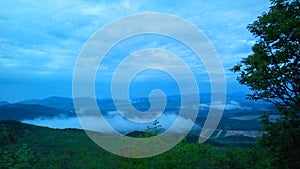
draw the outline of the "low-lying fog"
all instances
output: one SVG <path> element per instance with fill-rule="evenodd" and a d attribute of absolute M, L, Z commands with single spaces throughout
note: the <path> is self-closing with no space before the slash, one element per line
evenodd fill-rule
<path fill-rule="evenodd" d="M 152 126 L 153 120 L 148 123 L 139 123 L 131 121 L 122 116 L 119 112 L 115 111 L 109 111 L 104 113 L 104 119 L 95 116 L 95 111 L 91 110 L 91 109 L 82 114 L 80 112 L 79 114 L 81 121 L 86 122 L 83 124 L 89 124 L 84 128 L 87 130 L 95 131 L 105 133 L 111 132 L 111 128 L 106 125 L 107 123 L 116 130 L 121 133 L 125 133 L 135 131 L 143 131 L 147 130 L 147 126 Z M 202 124 L 195 124 L 189 114 L 193 108 L 181 108 L 187 109 L 186 114 L 182 114 L 182 116 L 178 116 L 178 113 L 171 111 L 167 111 L 160 115 L 158 119 L 159 123 L 164 129 L 168 129 L 172 126 L 176 119 L 180 121 L 174 128 L 173 132 L 180 132 L 188 130 L 189 126 L 193 126 L 193 129 L 201 129 Z M 24 123 L 53 128 L 57 128 L 61 129 L 68 128 L 72 128 L 83 129 L 83 127 L 76 116 L 67 117 L 69 116 L 56 116 L 51 118 L 38 118 L 31 120 L 23 120 Z M 243 120 L 252 120 L 258 119 L 259 115 L 242 115 L 246 110 L 249 111 L 253 110 L 249 107 L 240 105 L 240 103 L 230 100 L 225 105 L 223 117 L 227 113 L 237 112 L 236 117 L 235 114 L 230 116 L 230 119 Z M 200 112 L 198 113 L 198 117 L 207 117 L 207 114 L 210 104 L 199 104 Z M 147 113 L 138 118 L 146 119 L 150 118 L 157 119 L 152 117 L 156 115 L 147 114 Z M 211 106 L 216 109 L 220 108 L 219 104 L 211 105 Z M 130 113 L 128 115 L 133 117 Z"/>
<path fill-rule="evenodd" d="M 89 124 L 87 128 L 84 129 L 88 130 L 95 131 L 103 133 L 107 133 L 111 130 L 104 125 L 106 122 L 116 130 L 121 133 L 125 133 L 138 130 L 139 131 L 145 131 L 147 128 L 147 126 L 152 126 L 152 123 L 139 123 L 133 122 L 127 119 L 117 112 L 112 110 L 105 115 L 105 121 L 100 119 L 95 116 L 84 116 L 80 117 L 82 121 L 88 122 Z M 31 120 L 23 120 L 24 123 L 53 128 L 57 128 L 61 129 L 68 128 L 72 128 L 83 129 L 77 117 L 65 117 L 57 116 L 52 118 L 38 118 Z M 174 128 L 176 132 L 185 131 L 189 125 L 193 125 L 194 122 L 188 118 L 184 118 L 174 113 L 163 113 L 158 119 L 160 125 L 165 129 L 167 129 L 172 126 L 177 117 L 177 115 L 180 121 L 181 119 L 181 123 Z M 194 125 L 194 128 L 200 128 L 199 125 Z"/>

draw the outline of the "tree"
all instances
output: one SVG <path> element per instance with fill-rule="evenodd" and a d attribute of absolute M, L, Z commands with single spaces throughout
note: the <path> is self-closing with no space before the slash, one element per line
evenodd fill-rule
<path fill-rule="evenodd" d="M 152 126 L 147 126 L 146 134 L 147 133 L 151 135 L 149 136 L 155 136 L 159 134 L 164 130 L 161 125 L 160 125 L 158 120 L 155 120 L 152 124 Z"/>
<path fill-rule="evenodd" d="M 239 73 L 237 79 L 240 83 L 248 86 L 253 92 L 246 96 L 250 99 L 255 100 L 263 99 L 275 104 L 280 114 L 280 118 L 275 122 L 270 121 L 268 115 L 264 115 L 262 122 L 266 133 L 261 139 L 260 144 L 268 149 L 272 158 L 272 168 L 300 168 L 299 160 L 296 158 L 300 156 L 300 146 L 299 148 L 300 137 L 300 87 L 300 0 L 271 0 L 271 6 L 268 12 L 263 14 L 255 21 L 246 28 L 258 39 L 252 48 L 253 53 L 244 59 L 230 70 Z"/>

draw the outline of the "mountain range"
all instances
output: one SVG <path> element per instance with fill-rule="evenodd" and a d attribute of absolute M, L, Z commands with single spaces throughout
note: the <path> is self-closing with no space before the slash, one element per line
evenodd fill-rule
<path fill-rule="evenodd" d="M 25 119 L 44 118 L 59 116 L 73 117 L 77 116 L 74 110 L 73 100 L 72 98 L 51 96 L 43 99 L 29 99 L 25 100 L 15 103 L 9 103 L 5 101 L 0 101 L 0 120 L 15 120 L 20 121 Z M 226 102 L 225 109 L 222 117 L 231 117 L 251 115 L 260 115 L 264 113 L 276 114 L 276 109 L 270 104 L 262 101 L 258 102 L 250 101 L 245 99 L 237 98 L 232 96 L 228 96 Z M 172 112 L 180 110 L 180 96 L 169 96 L 165 111 L 168 112 L 172 111 Z M 101 100 L 97 100 L 99 107 L 104 115 L 110 111 L 116 111 L 113 100 L 107 99 L 103 99 Z M 209 94 L 201 95 L 200 104 L 200 110 L 199 117 L 206 117 L 210 104 Z M 136 109 L 144 111 L 148 109 L 150 105 L 149 98 L 137 98 L 130 101 Z"/>
<path fill-rule="evenodd" d="M 253 137 L 260 135 L 259 132 L 261 128 L 260 116 L 264 113 L 272 114 L 270 115 L 275 121 L 278 116 L 275 109 L 271 104 L 264 102 L 255 102 L 232 96 L 228 96 L 222 118 L 218 126 L 211 137 L 217 140 L 226 137 L 236 136 Z M 5 101 L 0 102 L 0 120 L 11 120 L 25 122 L 29 122 L 29 124 L 33 124 L 45 126 L 49 126 L 44 122 L 35 123 L 35 119 L 50 119 L 54 120 L 61 119 L 65 119 L 65 122 L 71 123 L 69 119 L 76 119 L 77 117 L 75 112 L 72 98 L 60 97 L 54 97 L 56 96 L 42 99 L 31 99 L 25 100 L 15 103 L 9 103 Z M 197 138 L 206 119 L 206 116 L 210 106 L 210 97 L 208 94 L 201 97 L 199 114 L 195 126 L 199 126 L 192 129 L 189 134 L 189 137 Z M 113 100 L 107 99 L 103 99 L 101 100 L 97 100 L 101 112 L 109 118 L 115 120 L 111 113 L 116 111 Z M 167 113 L 173 113 L 178 111 L 180 107 L 180 96 L 169 96 L 165 111 Z M 136 98 L 131 100 L 131 103 L 138 109 L 143 111 L 148 109 L 150 105 L 149 98 Z M 124 133 L 129 132 L 141 132 L 137 130 L 137 131 L 130 130 L 128 131 L 123 131 Z M 88 100 L 92 98 L 81 98 L 79 99 Z M 128 123 L 123 123 L 119 125 L 125 125 Z M 74 126 L 67 126 L 67 128 L 71 128 Z M 117 124 L 124 121 L 118 121 Z M 55 124 L 53 127 L 56 128 Z"/>

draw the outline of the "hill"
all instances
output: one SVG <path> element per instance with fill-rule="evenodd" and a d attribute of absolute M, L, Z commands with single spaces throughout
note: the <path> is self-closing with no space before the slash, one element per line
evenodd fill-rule
<path fill-rule="evenodd" d="M 30 99 L 24 100 L 18 103 L 23 104 L 27 104 L 40 105 L 57 109 L 66 111 L 70 111 L 74 110 L 73 102 L 72 98 L 62 97 L 53 96 L 42 99 Z"/>
<path fill-rule="evenodd" d="M 201 144 L 195 143 L 182 142 L 164 154 L 148 158 L 138 159 L 130 159 L 114 155 L 100 148 L 87 137 L 84 131 L 76 129 L 53 129 L 25 124 L 14 121 L 0 121 L 0 168 L 49 168 L 53 169 L 60 168 L 116 168 L 200 168 L 251 168 L 257 161 L 260 157 L 255 154 L 259 153 L 253 150 L 234 148 L 230 146 L 214 146 L 210 143 Z"/>
<path fill-rule="evenodd" d="M 15 120 L 20 121 L 26 119 L 33 119 L 43 117 L 51 117 L 65 114 L 65 111 L 60 110 L 53 108 L 40 105 L 32 104 L 24 104 L 16 103 L 14 104 L 8 104 L 0 105 L 0 120 Z"/>

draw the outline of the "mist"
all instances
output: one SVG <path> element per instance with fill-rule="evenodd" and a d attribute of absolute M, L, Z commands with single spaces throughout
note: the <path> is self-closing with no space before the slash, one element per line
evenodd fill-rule
<path fill-rule="evenodd" d="M 80 117 L 81 121 L 86 121 L 90 124 L 84 129 L 87 130 L 94 131 L 102 133 L 109 133 L 110 129 L 106 127 L 105 123 L 107 123 L 113 128 L 120 133 L 126 133 L 134 131 L 145 131 L 147 128 L 147 126 L 151 126 L 153 122 L 145 123 L 137 123 L 129 120 L 124 117 L 116 111 L 110 111 L 104 117 L 105 120 L 102 120 L 93 115 Z M 78 129 L 83 129 L 83 128 L 79 121 L 77 117 L 57 116 L 51 118 L 36 118 L 32 120 L 24 120 L 21 122 L 25 123 L 52 128 L 59 129 L 73 128 Z M 193 125 L 194 124 L 193 120 L 179 116 L 175 113 L 164 113 L 157 119 L 162 127 L 166 130 L 171 127 L 174 122 L 177 118 L 183 122 L 175 126 L 174 131 L 179 133 L 182 131 L 187 130 L 187 126 Z M 194 128 L 200 128 L 200 126 L 195 123 Z"/>

